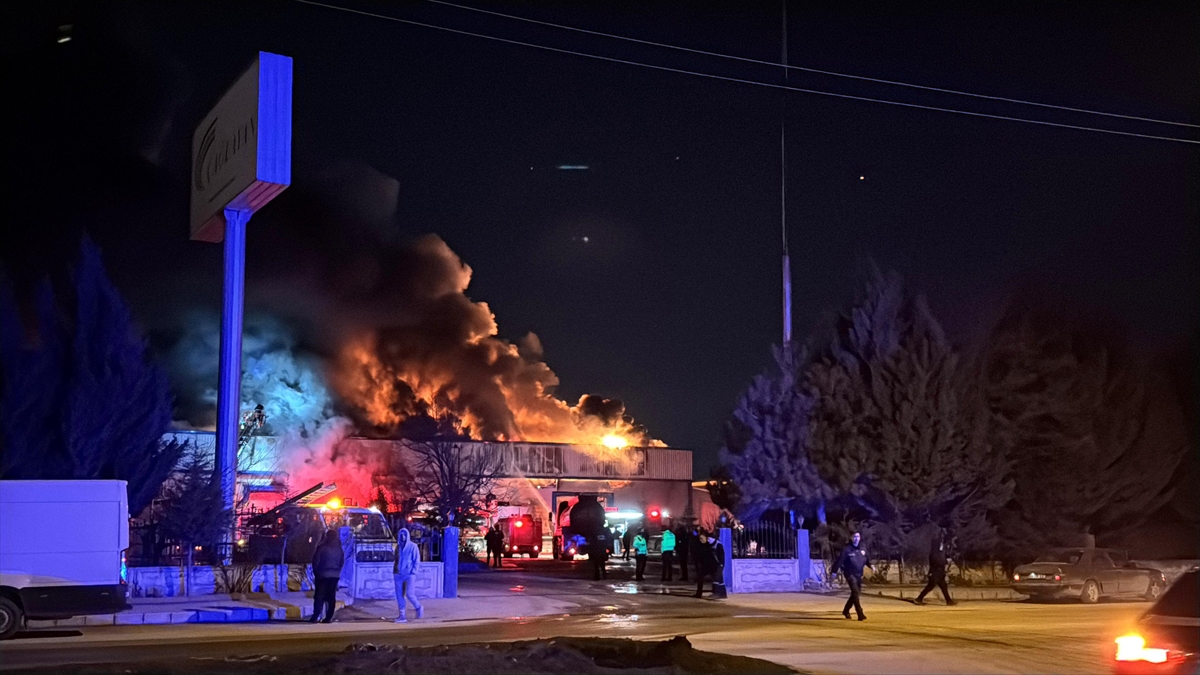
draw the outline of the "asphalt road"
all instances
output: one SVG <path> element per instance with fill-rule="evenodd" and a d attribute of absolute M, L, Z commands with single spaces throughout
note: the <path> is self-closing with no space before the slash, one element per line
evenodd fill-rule
<path fill-rule="evenodd" d="M 0 646 L 0 670 L 56 667 L 73 663 L 118 663 L 273 654 L 338 651 L 355 642 L 392 643 L 414 646 L 561 636 L 597 636 L 648 639 L 687 635 L 697 648 L 768 659 L 802 670 L 821 673 L 1092 673 L 1109 671 L 1111 642 L 1147 607 L 1147 603 L 1103 603 L 1093 606 L 1007 602 L 965 602 L 953 607 L 937 605 L 919 607 L 893 599 L 867 599 L 867 622 L 847 621 L 840 614 L 843 598 L 808 595 L 738 595 L 722 602 L 689 598 L 692 589 L 678 584 L 665 588 L 656 583 L 631 584 L 621 567 L 610 581 L 598 583 L 575 578 L 578 567 L 522 563 L 523 571 L 469 576 L 467 583 L 506 589 L 519 581 L 525 593 L 567 597 L 577 603 L 571 611 L 551 616 L 485 621 L 391 624 L 364 617 L 328 625 L 288 623 L 104 627 L 28 634 Z"/>

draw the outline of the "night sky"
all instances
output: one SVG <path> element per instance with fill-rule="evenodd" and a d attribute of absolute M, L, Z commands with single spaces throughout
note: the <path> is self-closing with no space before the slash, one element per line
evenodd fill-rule
<path fill-rule="evenodd" d="M 3 9 L 8 209 L 3 245 L 4 269 L 22 285 L 46 270 L 60 274 L 82 228 L 100 243 L 113 276 L 147 329 L 161 334 L 187 308 L 216 305 L 220 291 L 220 246 L 187 241 L 188 156 L 193 126 L 260 49 L 295 58 L 294 185 L 250 222 L 249 293 L 291 243 L 359 239 L 352 215 L 382 208 L 369 167 L 398 181 L 395 214 L 384 213 L 388 238 L 436 233 L 475 271 L 468 295 L 489 305 L 505 339 L 536 332 L 568 402 L 587 392 L 623 399 L 631 415 L 672 446 L 695 449 L 698 476 L 715 461 L 722 425 L 743 387 L 768 363 L 770 346 L 780 340 L 779 128 L 786 107 L 788 200 L 797 336 L 851 299 L 868 261 L 904 272 L 960 342 L 976 336 L 1012 292 L 1046 288 L 1122 322 L 1150 350 L 1195 336 L 1200 325 L 1200 146 L 976 118 L 795 93 L 697 77 L 515 46 L 280 0 L 271 2 L 47 3 Z M 791 64 L 1200 125 L 1200 8 L 1039 4 L 994 10 L 976 2 L 939 10 L 831 3 L 830 11 L 794 1 L 787 14 Z M 779 3 L 524 3 L 488 4 L 491 9 L 593 30 L 764 60 L 780 58 Z M 779 70 L 565 32 L 424 2 L 387 3 L 346 0 L 333 3 L 510 39 L 740 78 L 781 83 Z M 794 72 L 791 86 L 1200 140 L 1199 130 L 990 102 Z"/>

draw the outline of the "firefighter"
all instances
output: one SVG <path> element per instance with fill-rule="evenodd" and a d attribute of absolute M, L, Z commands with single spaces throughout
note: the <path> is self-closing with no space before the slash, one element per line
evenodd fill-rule
<path fill-rule="evenodd" d="M 661 545 L 662 561 L 662 568 L 661 581 L 668 582 L 673 581 L 674 553 L 676 546 L 676 538 L 673 532 L 668 528 L 663 530 Z"/>
<path fill-rule="evenodd" d="M 831 572 L 834 578 L 839 572 L 843 572 L 850 590 L 850 596 L 845 605 L 842 613 L 846 619 L 850 619 L 850 610 L 852 606 L 856 611 L 858 620 L 863 622 L 866 618 L 860 603 L 861 586 L 864 568 L 871 568 L 865 547 L 861 547 L 861 536 L 860 532 L 854 532 L 849 542 L 843 549 Z"/>
<path fill-rule="evenodd" d="M 640 581 L 644 580 L 644 572 L 646 567 L 648 552 L 648 545 L 643 528 L 634 538 L 632 543 L 635 555 L 636 567 L 635 580 Z"/>

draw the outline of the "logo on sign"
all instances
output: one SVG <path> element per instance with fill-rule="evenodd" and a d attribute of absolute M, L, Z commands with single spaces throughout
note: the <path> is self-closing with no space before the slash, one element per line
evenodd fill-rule
<path fill-rule="evenodd" d="M 222 170 L 239 152 L 256 141 L 257 123 L 253 116 L 229 135 L 217 142 L 217 133 L 220 116 L 216 116 L 205 130 L 199 144 L 193 169 L 194 186 L 197 191 L 204 192 L 210 187 L 214 179 L 219 176 Z"/>

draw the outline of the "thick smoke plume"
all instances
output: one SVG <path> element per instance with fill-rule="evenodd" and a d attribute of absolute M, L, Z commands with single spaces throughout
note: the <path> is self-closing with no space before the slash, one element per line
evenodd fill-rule
<path fill-rule="evenodd" d="M 437 235 L 402 238 L 391 218 L 399 190 L 395 181 L 364 166 L 346 165 L 331 170 L 317 187 L 300 188 L 275 218 L 255 225 L 249 256 L 243 408 L 264 404 L 271 433 L 284 438 L 282 464 L 295 483 L 334 480 L 360 497 L 395 468 L 385 458 L 369 457 L 341 442 L 346 436 L 399 437 L 403 421 L 419 415 L 452 420 L 461 432 L 477 439 L 598 444 L 615 435 L 634 445 L 659 444 L 627 416 L 621 401 L 588 395 L 573 405 L 554 396 L 558 378 L 544 361 L 541 343 L 531 332 L 516 343 L 500 338 L 496 321 L 487 304 L 467 297 L 472 271 Z M 170 355 L 181 415 L 189 424 L 211 428 L 214 418 L 218 331 L 216 316 L 192 315 Z"/>

